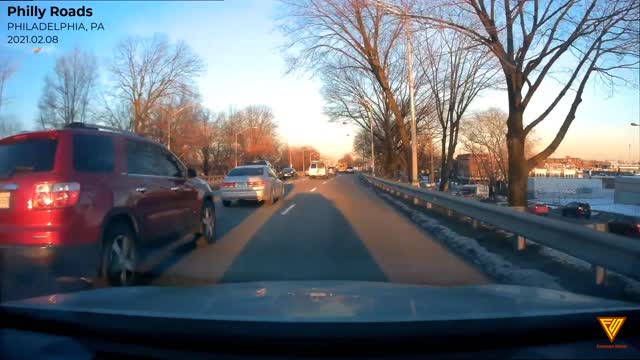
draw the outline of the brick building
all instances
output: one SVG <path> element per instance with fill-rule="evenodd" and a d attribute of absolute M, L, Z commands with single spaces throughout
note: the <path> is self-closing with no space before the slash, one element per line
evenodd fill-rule
<path fill-rule="evenodd" d="M 461 154 L 456 157 L 456 174 L 458 181 L 465 183 L 487 182 L 489 179 L 486 173 L 487 171 L 487 163 L 492 162 L 490 155 L 485 153 L 478 154 Z"/>

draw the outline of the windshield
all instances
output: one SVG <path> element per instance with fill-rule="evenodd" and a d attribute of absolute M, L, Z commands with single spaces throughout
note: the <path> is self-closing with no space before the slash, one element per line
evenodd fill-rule
<path fill-rule="evenodd" d="M 229 177 L 242 176 L 259 176 L 263 175 L 263 168 L 259 167 L 256 168 L 252 167 L 249 167 L 245 168 L 237 168 L 230 171 L 228 175 Z"/>
<path fill-rule="evenodd" d="M 59 306 L 81 292 L 95 294 L 106 307 L 117 303 L 132 315 L 151 316 L 171 290 L 172 316 L 180 317 L 201 309 L 204 317 L 221 298 L 234 300 L 234 307 L 219 307 L 214 317 L 245 320 L 355 322 L 434 320 L 440 310 L 455 303 L 459 319 L 519 315 L 540 319 L 556 305 L 556 313 L 569 312 L 567 302 L 597 305 L 603 299 L 640 304 L 640 177 L 640 50 L 639 0 L 552 1 L 438 0 L 359 0 L 79 1 L 0 1 L 0 302 L 55 295 Z M 620 336 L 640 323 L 629 316 Z M 383 293 L 388 305 L 382 310 L 372 304 Z M 425 299 L 412 291 L 434 290 Z"/>
<path fill-rule="evenodd" d="M 55 154 L 57 146 L 57 141 L 52 139 L 30 139 L 26 140 L 20 140 L 15 142 L 0 144 L 0 174 L 5 175 L 15 172 L 17 168 L 27 169 L 34 172 L 47 172 L 53 169 Z"/>

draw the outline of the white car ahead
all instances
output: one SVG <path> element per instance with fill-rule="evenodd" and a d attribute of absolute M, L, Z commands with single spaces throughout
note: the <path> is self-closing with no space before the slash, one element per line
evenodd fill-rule
<path fill-rule="evenodd" d="M 252 165 L 250 166 L 240 166 L 231 170 L 224 179 L 221 185 L 221 196 L 223 206 L 229 207 L 234 200 L 249 200 L 261 202 L 264 201 L 268 204 L 272 204 L 282 197 L 284 193 L 284 184 L 277 176 L 275 172 L 271 167 L 262 165 Z"/>
<path fill-rule="evenodd" d="M 311 178 L 321 177 L 322 178 L 328 178 L 328 170 L 325 163 L 322 161 L 312 161 L 308 171 L 308 176 Z"/>

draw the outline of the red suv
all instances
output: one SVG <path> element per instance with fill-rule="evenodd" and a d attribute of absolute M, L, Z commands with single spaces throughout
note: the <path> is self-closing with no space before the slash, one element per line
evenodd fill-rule
<path fill-rule="evenodd" d="M 0 265 L 0 272 L 40 264 L 57 276 L 81 276 L 104 279 L 109 285 L 129 285 L 134 283 L 145 250 L 160 247 L 189 235 L 202 236 L 210 243 L 215 239 L 215 212 L 213 195 L 209 186 L 198 180 L 194 170 L 188 169 L 169 151 L 158 143 L 134 134 L 98 126 L 74 123 L 61 130 L 43 131 L 19 134 L 0 140 Z"/>

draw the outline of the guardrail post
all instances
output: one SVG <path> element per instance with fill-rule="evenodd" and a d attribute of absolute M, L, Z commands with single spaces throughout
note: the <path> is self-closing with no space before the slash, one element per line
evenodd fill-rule
<path fill-rule="evenodd" d="M 607 272 L 605 268 L 601 266 L 597 265 L 592 265 L 592 269 L 594 273 L 596 285 L 606 285 L 607 281 Z"/>
<path fill-rule="evenodd" d="M 426 204 L 426 208 L 428 209 L 432 209 L 432 204 L 431 202 L 427 202 Z"/>
<path fill-rule="evenodd" d="M 447 208 L 447 212 L 446 210 L 447 216 L 451 217 L 452 215 L 453 217 L 453 212 L 452 210 Z"/>
<path fill-rule="evenodd" d="M 414 198 L 413 200 L 413 204 L 416 205 L 420 205 L 420 200 L 418 198 Z"/>
<path fill-rule="evenodd" d="M 479 225 L 479 224 L 478 220 L 474 219 L 472 219 L 472 225 L 473 229 L 478 229 Z"/>
<path fill-rule="evenodd" d="M 522 251 L 526 249 L 526 239 L 522 236 L 517 236 L 516 241 L 516 246 L 518 251 Z"/>

